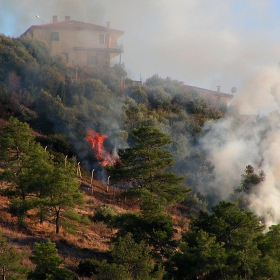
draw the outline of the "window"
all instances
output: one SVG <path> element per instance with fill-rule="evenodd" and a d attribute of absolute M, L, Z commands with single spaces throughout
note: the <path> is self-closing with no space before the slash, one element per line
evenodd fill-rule
<path fill-rule="evenodd" d="M 93 65 L 97 64 L 97 60 L 96 56 L 88 56 L 88 65 Z"/>
<path fill-rule="evenodd" d="M 109 36 L 105 36 L 105 43 L 108 44 L 109 42 Z"/>
<path fill-rule="evenodd" d="M 59 41 L 59 32 L 52 32 L 51 35 L 51 41 Z"/>
<path fill-rule="evenodd" d="M 99 43 L 100 43 L 104 44 L 105 42 L 105 35 L 103 34 L 99 34 Z"/>

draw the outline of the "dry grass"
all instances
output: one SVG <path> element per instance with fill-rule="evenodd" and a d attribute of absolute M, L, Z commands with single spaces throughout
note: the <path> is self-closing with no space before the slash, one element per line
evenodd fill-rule
<path fill-rule="evenodd" d="M 62 228 L 59 234 L 55 234 L 55 224 L 48 222 L 39 223 L 30 217 L 27 221 L 27 231 L 21 231 L 18 227 L 16 218 L 12 217 L 8 211 L 10 201 L 5 197 L 0 196 L 0 229 L 7 240 L 7 242 L 13 245 L 20 251 L 26 252 L 26 256 L 23 261 L 23 265 L 33 270 L 34 266 L 29 259 L 35 242 L 41 242 L 49 238 L 51 241 L 56 243 L 59 255 L 63 258 L 63 266 L 73 271 L 77 271 L 77 267 L 80 261 L 86 258 L 104 259 L 109 249 L 110 240 L 115 231 L 108 227 L 102 222 L 91 222 L 90 225 L 83 225 L 79 224 L 76 234 L 68 232 Z M 119 213 L 123 213 L 127 211 L 134 212 L 139 212 L 139 205 L 137 200 L 124 200 L 121 195 L 121 191 L 113 188 L 94 180 L 93 195 L 89 188 L 90 184 L 89 176 L 80 180 L 81 184 L 81 190 L 84 194 L 85 204 L 76 208 L 76 211 L 80 214 L 90 218 L 92 217 L 98 207 L 105 204 L 109 204 L 115 207 Z M 173 238 L 179 239 L 182 231 L 187 228 L 188 224 L 186 219 L 178 216 L 174 208 L 172 215 L 177 232 Z"/>
<path fill-rule="evenodd" d="M 75 271 L 80 260 L 87 258 L 92 258 L 103 259 L 107 251 L 108 253 L 110 239 L 114 233 L 111 229 L 101 222 L 96 223 L 92 222 L 88 226 L 84 225 L 79 225 L 76 234 L 70 233 L 61 228 L 60 233 L 56 234 L 54 224 L 46 221 L 40 223 L 32 217 L 30 211 L 30 217 L 26 219 L 28 231 L 19 229 L 16 218 L 11 216 L 8 211 L 10 202 L 7 197 L 0 196 L 0 229 L 9 244 L 13 245 L 20 251 L 28 252 L 22 263 L 29 268 L 33 270 L 34 266 L 29 258 L 34 247 L 34 242 L 41 242 L 49 239 L 57 245 L 59 255 L 63 258 L 63 265 L 71 270 Z M 130 210 L 128 203 L 123 210 L 124 202 L 119 199 L 120 191 L 115 190 L 97 181 L 94 181 L 94 189 L 93 196 L 88 189 L 82 190 L 85 194 L 84 198 L 85 204 L 76 208 L 76 211 L 80 214 L 88 217 L 92 217 L 99 206 L 105 204 L 113 204 L 120 213 Z M 82 179 L 81 184 L 89 188 L 89 180 Z"/>

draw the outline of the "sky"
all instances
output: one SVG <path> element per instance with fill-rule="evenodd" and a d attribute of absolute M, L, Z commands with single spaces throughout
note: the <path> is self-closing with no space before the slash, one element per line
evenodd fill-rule
<path fill-rule="evenodd" d="M 0 33 L 13 37 L 18 37 L 32 25 L 51 22 L 53 15 L 58 15 L 58 20 L 63 20 L 65 15 L 69 15 L 72 19 L 106 26 L 107 21 L 111 21 L 111 27 L 125 31 L 124 35 L 119 39 L 119 43 L 123 44 L 124 50 L 122 61 L 125 65 L 129 77 L 136 80 L 145 80 L 154 74 L 164 78 L 168 77 L 182 81 L 186 84 L 214 90 L 221 85 L 221 92 L 230 93 L 233 86 L 237 88 L 237 95 L 249 87 L 250 83 L 254 82 L 260 71 L 277 71 L 280 60 L 280 34 L 279 30 L 280 22 L 280 1 L 276 0 L 176 0 L 171 1 L 167 0 L 53 0 L 46 1 L 40 0 L 1 0 L 0 19 Z"/>

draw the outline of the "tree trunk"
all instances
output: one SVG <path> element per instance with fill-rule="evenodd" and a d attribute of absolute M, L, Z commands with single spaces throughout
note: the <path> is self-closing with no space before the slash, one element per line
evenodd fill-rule
<path fill-rule="evenodd" d="M 2 270 L 2 280 L 6 280 L 5 273 L 5 267 L 3 265 Z"/>
<path fill-rule="evenodd" d="M 59 225 L 60 212 L 58 209 L 56 212 L 56 218 L 55 222 L 56 226 L 56 234 L 60 233 L 59 232 L 59 228 L 60 230 Z"/>

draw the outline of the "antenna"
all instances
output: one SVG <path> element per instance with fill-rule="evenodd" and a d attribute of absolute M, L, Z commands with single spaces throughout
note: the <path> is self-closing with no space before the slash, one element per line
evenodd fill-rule
<path fill-rule="evenodd" d="M 236 93 L 237 89 L 238 88 L 234 87 L 231 89 L 231 93 L 233 94 Z"/>

